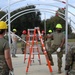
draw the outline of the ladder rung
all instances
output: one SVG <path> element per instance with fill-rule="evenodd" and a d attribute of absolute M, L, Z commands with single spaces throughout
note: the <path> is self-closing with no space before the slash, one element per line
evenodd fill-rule
<path fill-rule="evenodd" d="M 40 53 L 37 52 L 35 52 L 31 54 L 37 55 Z"/>
<path fill-rule="evenodd" d="M 32 47 L 35 48 L 39 48 L 37 47 Z"/>
<path fill-rule="evenodd" d="M 29 29 L 27 30 L 34 31 L 34 29 L 33 29 Z"/>
<path fill-rule="evenodd" d="M 35 35 L 30 35 L 29 34 L 30 38 L 34 36 Z M 35 37 L 37 37 L 36 34 Z"/>
<path fill-rule="evenodd" d="M 35 27 L 35 29 L 39 29 L 39 27 Z"/>
<path fill-rule="evenodd" d="M 35 35 L 30 35 L 28 36 L 33 37 Z"/>
<path fill-rule="evenodd" d="M 35 42 L 36 42 L 38 41 L 33 41 Z M 28 41 L 31 42 L 32 42 L 32 41 Z"/>

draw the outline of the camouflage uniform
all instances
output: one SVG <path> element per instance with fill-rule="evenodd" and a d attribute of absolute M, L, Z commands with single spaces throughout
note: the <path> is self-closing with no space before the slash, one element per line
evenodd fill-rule
<path fill-rule="evenodd" d="M 51 38 L 47 38 L 46 45 L 46 49 L 49 50 L 51 46 Z M 48 35 L 49 35 L 49 34 L 48 33 Z"/>
<path fill-rule="evenodd" d="M 12 57 L 16 57 L 17 47 L 17 39 L 18 39 L 16 35 L 14 34 L 16 33 L 12 33 L 11 35 L 12 43 Z M 15 38 L 15 39 L 14 40 L 14 38 Z"/>
<path fill-rule="evenodd" d="M 9 75 L 9 69 L 5 60 L 4 54 L 4 50 L 8 49 L 9 48 L 9 44 L 8 43 L 4 38 L 0 38 L 0 75 Z"/>
<path fill-rule="evenodd" d="M 51 54 L 55 52 L 60 46 L 61 42 L 64 37 L 64 34 L 61 32 L 62 33 L 54 32 L 51 34 L 53 37 L 53 44 L 50 49 L 48 53 L 48 57 L 51 62 L 51 65 L 54 65 L 53 60 Z M 57 52 L 58 64 L 58 69 L 61 69 L 62 65 L 62 61 L 63 53 L 63 47 L 62 47 L 60 52 Z"/>
<path fill-rule="evenodd" d="M 72 47 L 71 50 L 70 49 L 66 55 L 66 67 L 65 65 L 66 69 L 67 71 L 68 69 L 68 75 L 75 75 L 75 47 Z"/>
<path fill-rule="evenodd" d="M 22 41 L 21 42 L 21 49 L 23 54 L 24 52 L 24 51 L 26 48 L 26 43 Z M 27 35 L 23 34 L 22 33 L 21 38 L 26 41 L 26 36 Z"/>
<path fill-rule="evenodd" d="M 51 40 L 52 42 L 51 38 L 47 38 L 46 44 L 46 48 L 47 54 L 49 54 L 49 51 L 51 47 Z M 49 35 L 51 34 L 46 34 Z M 50 55 L 48 55 L 48 56 L 49 56 Z"/>

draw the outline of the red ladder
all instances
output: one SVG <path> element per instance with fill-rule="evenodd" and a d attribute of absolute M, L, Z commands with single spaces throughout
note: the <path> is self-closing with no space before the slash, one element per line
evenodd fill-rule
<path fill-rule="evenodd" d="M 30 47 L 29 50 L 30 50 L 30 54 L 28 58 L 28 63 L 26 69 L 26 73 L 27 73 L 30 65 L 33 60 L 34 63 L 34 55 L 38 54 L 36 55 L 38 55 L 39 64 L 41 64 L 40 54 L 38 46 L 38 42 L 36 34 L 36 29 L 33 30 L 34 34 L 32 35 L 28 35 L 33 38 L 32 39 L 31 43 L 29 47 Z M 29 30 L 32 31 L 32 29 Z M 35 54 L 35 52 L 36 52 L 36 53 Z"/>
<path fill-rule="evenodd" d="M 53 75 L 52 71 L 53 73 L 52 68 L 50 62 L 48 58 L 45 46 L 41 35 L 39 27 L 35 27 L 34 30 L 35 28 L 34 33 L 33 40 L 32 41 L 32 45 L 30 45 L 30 54 L 28 59 L 28 63 L 26 69 L 26 73 L 28 73 L 28 70 L 31 63 L 31 57 L 33 54 L 33 59 L 34 57 L 33 53 L 32 55 L 34 49 L 33 48 L 34 43 L 34 39 L 37 39 L 35 38 L 36 34 L 36 29 L 37 31 L 40 39 L 40 43 L 41 42 L 44 54 L 45 55 L 48 66 L 50 73 Z M 40 53 L 38 56 L 40 60 Z M 40 63 L 41 65 L 41 60 Z M 39 52 L 38 51 L 38 53 L 39 53 Z"/>
<path fill-rule="evenodd" d="M 49 70 L 51 73 L 52 74 L 53 74 L 52 71 L 53 73 L 52 68 L 50 62 L 48 58 L 48 57 L 45 46 L 41 35 L 39 27 L 36 27 L 36 28 L 38 31 L 39 36 L 42 46 L 44 55 L 45 55 L 48 66 Z"/>

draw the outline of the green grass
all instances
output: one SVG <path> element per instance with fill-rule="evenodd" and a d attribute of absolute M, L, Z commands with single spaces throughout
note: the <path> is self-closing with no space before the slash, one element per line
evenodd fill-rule
<path fill-rule="evenodd" d="M 68 39 L 68 42 L 75 42 L 75 39 Z"/>
<path fill-rule="evenodd" d="M 68 42 L 75 42 L 75 39 L 68 39 Z M 20 49 L 21 47 L 21 42 L 18 42 L 17 45 Z M 37 43 L 40 44 L 40 41 Z"/>

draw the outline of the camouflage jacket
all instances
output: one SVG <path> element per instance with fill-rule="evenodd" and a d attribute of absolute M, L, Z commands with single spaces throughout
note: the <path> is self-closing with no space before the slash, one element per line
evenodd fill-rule
<path fill-rule="evenodd" d="M 75 70 L 75 47 L 72 47 L 68 52 L 66 55 L 66 67 L 70 70 L 71 69 Z"/>

